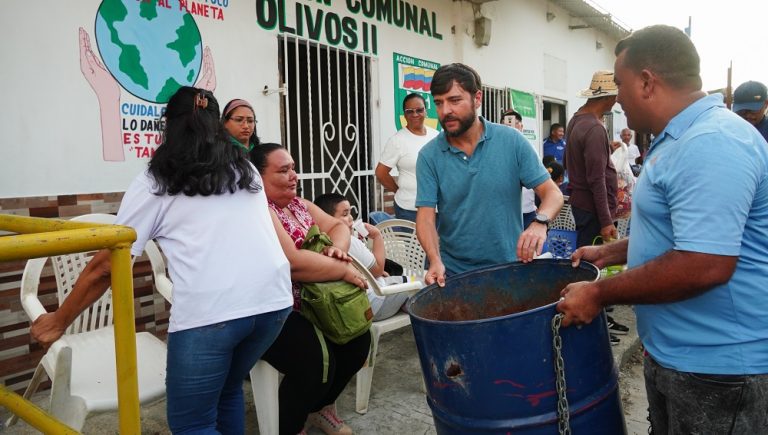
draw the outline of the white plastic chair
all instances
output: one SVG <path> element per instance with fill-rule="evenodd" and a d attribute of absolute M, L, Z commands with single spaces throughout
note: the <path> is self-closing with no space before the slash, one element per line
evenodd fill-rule
<path fill-rule="evenodd" d="M 423 279 L 426 255 L 417 239 L 415 223 L 411 221 L 400 219 L 389 219 L 376 225 L 382 234 L 387 258 L 396 262 L 403 267 L 403 275 L 414 277 L 414 282 L 381 288 L 369 272 L 361 265 L 355 265 L 361 270 L 373 289 L 378 294 L 390 294 L 405 290 L 415 290 L 422 287 L 420 280 Z M 372 349 L 366 364 L 358 373 L 356 377 L 356 412 L 363 414 L 367 412 L 373 375 L 380 337 L 384 334 L 410 325 L 410 317 L 405 313 L 399 313 L 394 316 L 374 323 L 371 328 L 372 342 Z M 416 283 L 417 287 L 407 287 Z"/>
<path fill-rule="evenodd" d="M 365 365 L 359 370 L 356 376 L 356 413 L 365 414 L 368 410 L 368 406 L 379 341 L 381 335 L 410 325 L 410 316 L 405 313 L 398 313 L 389 318 L 373 322 L 371 328 L 371 350 Z M 423 287 L 422 282 L 418 280 L 381 287 L 367 268 L 353 257 L 352 263 L 365 279 L 372 290 L 379 296 L 385 296 L 407 291 L 412 292 Z"/>
<path fill-rule="evenodd" d="M 630 222 L 630 218 L 629 217 L 625 218 L 621 218 L 617 220 L 617 227 L 618 239 L 622 239 L 628 237 L 629 233 Z"/>
<path fill-rule="evenodd" d="M 250 372 L 250 376 L 254 402 L 257 414 L 259 433 L 263 435 L 277 435 L 279 431 L 279 409 L 278 394 L 280 378 L 280 372 L 267 362 L 259 359 Z M 366 365 L 357 373 L 356 398 L 357 413 L 366 413 L 378 341 L 381 334 L 410 324 L 408 314 L 400 313 L 390 318 L 373 323 L 371 328 L 372 340 L 372 350 Z M 381 287 L 365 266 L 353 257 L 352 262 L 365 278 L 373 290 L 378 294 L 383 296 L 401 292 L 417 290 L 422 287 L 421 281 L 417 281 Z"/>
<path fill-rule="evenodd" d="M 77 430 L 81 429 L 89 413 L 117 409 L 117 390 L 111 288 L 102 297 L 80 315 L 66 330 L 64 335 L 52 345 L 37 367 L 23 397 L 28 398 L 37 390 L 45 372 L 52 381 L 49 412 L 64 423 Z M 165 393 L 165 374 L 166 344 L 148 332 L 136 333 L 139 394 L 140 403 L 147 403 L 163 397 Z M 21 303 L 31 322 L 47 312 L 37 296 L 42 271 L 48 258 L 36 258 L 28 261 L 23 272 L 21 290 Z M 79 275 L 92 256 L 88 252 L 51 257 L 57 284 L 59 306 L 68 295 Z M 155 243 L 148 241 L 145 251 L 151 263 L 156 285 L 160 293 L 168 300 L 171 290 L 171 283 L 165 272 L 165 263 Z M 114 223 L 115 216 L 104 214 L 90 214 L 77 217 L 71 220 L 109 224 Z M 10 426 L 17 421 L 15 415 L 6 422 Z"/>
<path fill-rule="evenodd" d="M 570 204 L 565 203 L 561 209 L 558 215 L 554 218 L 550 224 L 550 228 L 555 229 L 571 231 L 576 231 L 576 226 L 575 221 L 572 214 Z"/>
<path fill-rule="evenodd" d="M 279 409 L 278 394 L 280 378 L 280 373 L 274 367 L 264 360 L 258 360 L 250 372 L 250 380 L 253 393 L 254 404 L 256 409 L 259 431 L 259 435 L 279 435 Z"/>
<path fill-rule="evenodd" d="M 380 223 L 376 226 L 381 232 L 384 243 L 387 258 L 400 264 L 404 268 L 403 275 L 412 276 L 422 279 L 424 275 L 424 268 L 426 255 L 417 238 L 415 223 L 411 221 L 400 219 L 390 219 Z"/>

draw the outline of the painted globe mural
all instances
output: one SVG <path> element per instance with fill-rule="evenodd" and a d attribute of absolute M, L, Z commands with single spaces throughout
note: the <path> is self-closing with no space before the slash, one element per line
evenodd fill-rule
<path fill-rule="evenodd" d="M 202 60 L 202 42 L 198 27 L 191 15 L 174 0 L 159 1 L 113 0 L 104 0 L 98 9 L 95 30 L 97 46 L 106 67 L 124 89 L 143 100 L 164 104 L 180 87 L 193 85 L 200 71 Z"/>

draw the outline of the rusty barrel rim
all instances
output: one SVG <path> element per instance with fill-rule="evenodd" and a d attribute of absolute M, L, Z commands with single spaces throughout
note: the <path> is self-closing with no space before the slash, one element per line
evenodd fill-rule
<path fill-rule="evenodd" d="M 411 308 L 423 296 L 435 290 L 440 291 L 441 288 L 435 283 L 423 288 L 408 300 L 407 305 L 407 311 L 412 320 L 417 320 L 425 323 L 458 325 L 465 324 L 474 324 L 482 322 L 493 322 L 502 319 L 506 319 L 534 314 L 546 310 L 553 309 L 558 302 L 557 300 L 531 309 L 515 313 L 479 319 L 461 320 L 440 320 L 428 318 L 415 314 Z M 590 280 L 583 280 L 581 281 L 596 282 L 600 277 L 600 271 L 594 264 L 581 260 L 578 266 L 573 267 L 570 259 L 537 259 L 529 263 L 525 263 L 518 261 L 500 264 L 462 273 L 446 278 L 446 286 L 451 281 L 462 279 L 471 275 L 486 273 L 509 267 L 523 267 L 546 264 L 584 270 L 594 274 L 594 278 Z"/>

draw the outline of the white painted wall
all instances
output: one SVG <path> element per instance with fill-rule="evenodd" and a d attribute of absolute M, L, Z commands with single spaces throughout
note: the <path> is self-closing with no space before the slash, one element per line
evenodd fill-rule
<path fill-rule="evenodd" d="M 613 49 L 618 41 L 609 38 L 593 29 L 569 30 L 571 19 L 566 11 L 544 1 L 534 0 L 504 0 L 482 4 L 482 14 L 493 20 L 491 41 L 487 47 L 478 48 L 471 39 L 473 32 L 473 11 L 469 3 L 462 7 L 463 28 L 464 62 L 476 68 L 486 84 L 497 86 L 507 86 L 539 95 L 567 101 L 567 119 L 584 103 L 584 99 L 577 97 L 579 91 L 588 87 L 593 73 L 599 69 L 613 70 L 614 57 Z M 545 59 L 547 55 L 565 62 L 564 84 L 547 82 L 545 70 Z M 548 9 L 557 16 L 552 22 L 545 21 Z M 603 48 L 596 49 L 596 41 L 601 41 Z"/>
<path fill-rule="evenodd" d="M 0 39 L 0 81 L 5 84 L 6 110 L 0 121 L 0 198 L 120 191 L 124 191 L 134 176 L 144 168 L 149 159 L 138 157 L 126 146 L 124 162 L 110 162 L 103 160 L 99 105 L 95 94 L 81 72 L 78 30 L 81 26 L 88 32 L 96 54 L 94 24 L 96 12 L 101 2 L 97 0 L 80 0 L 73 2 L 40 0 L 32 2 L 11 2 L 5 5 L 0 24 L 10 37 Z M 479 48 L 472 42 L 474 12 L 468 3 L 445 0 L 410 0 L 414 4 L 436 13 L 438 31 L 444 39 L 437 40 L 351 13 L 347 7 L 348 0 L 331 0 L 329 5 L 317 1 L 285 0 L 288 22 L 295 20 L 294 5 L 298 3 L 375 24 L 378 30 L 378 52 L 373 62 L 374 144 L 376 150 L 394 131 L 394 99 L 392 53 L 396 52 L 442 64 L 459 60 L 476 68 L 487 85 L 506 86 L 544 96 L 568 100 L 568 117 L 584 102 L 575 93 L 588 86 L 593 70 L 612 67 L 614 43 L 593 30 L 568 30 L 568 13 L 540 0 L 501 0 L 484 4 L 481 9 L 483 15 L 494 20 L 490 46 Z M 278 29 L 265 30 L 256 23 L 255 0 L 228 0 L 223 21 L 195 16 L 204 45 L 210 48 L 215 65 L 216 83 L 215 93 L 222 106 L 231 98 L 245 98 L 253 104 L 256 111 L 259 137 L 266 141 L 280 141 L 280 94 L 262 95 L 262 88 L 278 88 Z M 554 84 L 545 80 L 545 54 L 565 62 L 564 83 Z M 122 89 L 120 94 L 121 102 L 138 103 L 143 102 Z M 547 8 L 558 16 L 553 22 L 546 22 Z M 595 50 L 595 40 L 602 41 L 604 48 Z"/>
<path fill-rule="evenodd" d="M 0 40 L 0 56 L 3 60 L 0 77 L 5 86 L 9 109 L 0 121 L 0 197 L 19 197 L 82 193 L 124 191 L 136 174 L 145 168 L 148 158 L 137 158 L 126 146 L 124 162 L 107 162 L 102 158 L 99 104 L 93 91 L 81 72 L 78 33 L 80 26 L 89 33 L 93 50 L 98 57 L 94 34 L 94 21 L 100 0 L 79 0 L 75 2 L 42 0 L 28 3 L 21 2 L 5 5 L 9 8 L 0 16 L 0 26 L 13 36 Z M 216 68 L 217 85 L 215 93 L 222 106 L 231 98 L 245 98 L 253 103 L 259 123 L 259 132 L 264 139 L 279 140 L 279 107 L 277 96 L 264 97 L 260 91 L 264 86 L 277 87 L 277 40 L 253 24 L 254 1 L 230 0 L 223 21 L 196 17 L 204 46 L 210 47 Z M 146 103 L 122 89 L 121 103 Z"/>

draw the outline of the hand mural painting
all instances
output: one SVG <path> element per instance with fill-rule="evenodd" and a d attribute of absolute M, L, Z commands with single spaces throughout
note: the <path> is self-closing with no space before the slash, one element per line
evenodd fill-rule
<path fill-rule="evenodd" d="M 119 85 L 96 56 L 91 48 L 90 37 L 84 29 L 80 27 L 79 32 L 80 58 L 80 65 L 82 73 L 96 94 L 99 103 L 101 123 L 103 155 L 104 161 L 125 161 L 123 146 L 120 136 L 120 119 L 119 108 L 121 91 Z"/>
<path fill-rule="evenodd" d="M 122 0 L 104 0 L 99 7 L 94 30 L 97 51 L 92 47 L 89 33 L 83 28 L 79 28 L 80 62 L 81 72 L 95 93 L 99 104 L 103 160 L 119 162 L 126 160 L 126 151 L 138 159 L 150 158 L 161 141 L 163 122 L 162 118 L 168 98 L 181 86 L 194 86 L 212 91 L 216 88 L 215 68 L 210 48 L 203 48 L 201 36 L 193 15 L 185 2 L 171 1 L 153 3 Z M 128 92 L 124 97 L 121 90 Z"/>
<path fill-rule="evenodd" d="M 204 50 L 202 72 L 195 86 L 196 87 L 208 90 L 214 92 L 216 88 L 216 80 L 215 67 L 210 48 L 206 46 Z"/>

